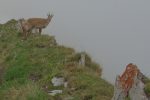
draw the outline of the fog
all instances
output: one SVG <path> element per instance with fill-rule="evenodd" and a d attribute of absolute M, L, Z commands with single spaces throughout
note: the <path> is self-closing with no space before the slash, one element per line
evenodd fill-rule
<path fill-rule="evenodd" d="M 40 17 L 46 18 L 49 12 L 54 14 L 52 21 L 44 31 L 43 33 L 47 33 L 47 34 L 55 36 L 59 44 L 60 44 L 75 48 L 78 51 L 86 51 L 96 62 L 100 64 L 103 69 L 103 77 L 108 81 L 113 83 L 117 74 L 121 74 L 124 70 L 126 65 L 131 62 L 137 65 L 141 71 L 147 76 L 150 77 L 150 72 L 149 74 L 150 69 L 149 64 L 150 66 L 150 45 L 149 47 L 150 39 L 150 5 L 150 0 L 58 0 L 0 0 L 0 23 L 3 23 L 12 18 L 17 19 L 21 18 Z"/>

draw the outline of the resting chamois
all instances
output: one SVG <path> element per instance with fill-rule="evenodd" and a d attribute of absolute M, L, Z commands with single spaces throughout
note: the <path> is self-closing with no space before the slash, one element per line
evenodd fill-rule
<path fill-rule="evenodd" d="M 45 20 L 45 18 L 29 18 L 27 21 L 28 23 L 36 29 L 39 29 L 39 33 L 41 34 L 43 28 L 46 28 L 49 23 L 50 23 L 53 16 L 53 15 L 48 14 L 48 16 Z"/>

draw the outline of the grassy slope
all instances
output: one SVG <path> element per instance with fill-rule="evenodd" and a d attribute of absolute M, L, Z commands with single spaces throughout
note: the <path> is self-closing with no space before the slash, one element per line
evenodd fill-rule
<path fill-rule="evenodd" d="M 55 39 L 53 36 L 41 35 L 42 36 L 36 35 L 31 35 L 26 41 L 22 41 L 18 31 L 16 30 L 14 26 L 16 23 L 13 19 L 4 25 L 0 25 L 0 96 L 1 100 L 63 100 L 67 97 L 74 97 L 70 100 L 110 100 L 113 94 L 113 89 L 112 85 L 107 82 L 100 77 L 102 71 L 99 66 L 99 65 L 92 61 L 90 57 L 86 54 L 86 67 L 82 67 L 76 64 L 79 60 L 79 53 L 75 53 L 74 49 L 58 45 L 55 41 Z M 53 76 L 63 76 L 68 82 L 68 88 L 58 87 L 53 87 L 51 81 Z M 53 97 L 48 95 L 45 91 L 54 89 L 63 89 L 63 94 L 58 95 Z"/>

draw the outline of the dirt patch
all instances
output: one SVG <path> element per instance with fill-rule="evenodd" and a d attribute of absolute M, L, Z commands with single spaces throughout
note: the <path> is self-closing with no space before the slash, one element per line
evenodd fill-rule
<path fill-rule="evenodd" d="M 3 78 L 4 72 L 5 69 L 3 68 L 5 68 L 3 64 L 0 64 L 0 84 L 4 83 L 3 82 Z"/>
<path fill-rule="evenodd" d="M 42 75 L 40 74 L 30 74 L 29 79 L 33 81 L 34 82 L 39 81 L 37 80 L 41 79 Z"/>

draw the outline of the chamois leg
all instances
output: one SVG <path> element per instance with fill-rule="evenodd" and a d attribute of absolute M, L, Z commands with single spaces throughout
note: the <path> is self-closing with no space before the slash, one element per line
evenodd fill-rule
<path fill-rule="evenodd" d="M 34 28 L 36 34 L 37 32 L 38 34 L 38 29 L 36 28 Z"/>
<path fill-rule="evenodd" d="M 26 33 L 23 29 L 21 33 L 22 35 L 22 39 L 25 40 L 26 34 Z"/>
<path fill-rule="evenodd" d="M 24 36 L 24 40 L 26 40 L 29 34 L 29 31 L 25 31 L 23 32 Z"/>
<path fill-rule="evenodd" d="M 42 29 L 43 28 L 39 28 L 39 33 L 41 36 Z"/>

